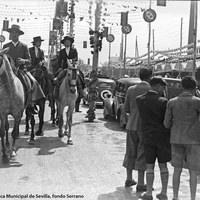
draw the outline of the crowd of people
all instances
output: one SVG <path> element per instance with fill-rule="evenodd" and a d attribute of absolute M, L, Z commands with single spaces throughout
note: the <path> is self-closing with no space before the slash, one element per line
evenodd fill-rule
<path fill-rule="evenodd" d="M 127 175 L 125 183 L 125 187 L 130 187 L 136 184 L 136 192 L 145 192 L 140 197 L 140 199 L 147 200 L 152 200 L 153 198 L 152 191 L 154 190 L 153 185 L 155 176 L 154 171 L 155 163 L 157 160 L 160 170 L 161 188 L 161 192 L 156 195 L 157 199 L 162 200 L 167 200 L 168 198 L 167 194 L 169 175 L 168 164 L 170 162 L 174 168 L 172 186 L 173 184 L 173 200 L 178 200 L 181 173 L 184 167 L 189 170 L 190 179 L 189 184 L 190 188 L 191 200 L 195 200 L 196 196 L 197 182 L 197 178 L 200 171 L 200 136 L 199 132 L 200 124 L 200 98 L 195 96 L 197 84 L 196 80 L 191 76 L 184 76 L 181 81 L 183 92 L 178 96 L 168 101 L 163 95 L 166 86 L 166 82 L 162 77 L 152 76 L 152 72 L 150 69 L 142 68 L 139 74 L 141 81 L 138 85 L 130 86 L 127 92 L 124 105 L 124 109 L 129 115 L 128 121 L 126 127 L 127 131 L 126 148 L 123 165 L 126 169 Z M 132 173 L 135 169 L 138 173 L 138 179 L 136 182 L 132 177 Z M 146 174 L 146 185 L 144 178 Z"/>

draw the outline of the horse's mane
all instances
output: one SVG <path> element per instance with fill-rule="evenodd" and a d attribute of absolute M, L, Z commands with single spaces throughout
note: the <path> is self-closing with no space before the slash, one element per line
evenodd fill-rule
<path fill-rule="evenodd" d="M 17 73 L 17 69 L 15 65 L 15 63 L 11 56 L 8 54 L 6 54 L 6 55 L 8 59 L 12 69 L 15 74 Z"/>

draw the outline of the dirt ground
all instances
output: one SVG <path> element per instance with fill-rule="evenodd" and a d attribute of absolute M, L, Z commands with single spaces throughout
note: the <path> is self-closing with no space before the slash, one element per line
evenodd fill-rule
<path fill-rule="evenodd" d="M 137 200 L 141 193 L 136 193 L 136 187 L 129 188 L 125 188 L 124 184 L 126 176 L 125 170 L 122 166 L 125 151 L 126 131 L 120 128 L 118 122 L 103 119 L 103 111 L 100 107 L 96 111 L 96 120 L 92 123 L 87 122 L 85 117 L 88 106 L 81 106 L 82 113 L 74 113 L 73 118 L 72 136 L 74 145 L 67 145 L 67 138 L 58 139 L 58 128 L 51 125 L 50 118 L 50 110 L 47 104 L 45 114 L 44 136 L 37 137 L 34 146 L 28 143 L 29 136 L 24 135 L 25 126 L 23 117 L 20 127 L 20 138 L 17 142 L 17 156 L 15 160 L 11 160 L 10 163 L 4 163 L 0 160 L 0 199 L 73 199 L 96 200 Z M 181 177 L 180 196 L 180 200 L 189 200 L 190 195 L 189 188 L 189 179 L 188 172 L 184 170 Z M 156 199 L 155 195 L 160 192 L 161 188 L 159 171 L 156 165 L 156 170 L 153 195 Z M 169 163 L 170 176 L 168 194 L 168 199 L 172 199 L 172 168 Z M 200 185 L 198 185 L 197 200 L 200 199 Z M 134 177 L 137 181 L 137 173 L 134 173 Z M 35 121 L 39 122 L 37 116 Z"/>

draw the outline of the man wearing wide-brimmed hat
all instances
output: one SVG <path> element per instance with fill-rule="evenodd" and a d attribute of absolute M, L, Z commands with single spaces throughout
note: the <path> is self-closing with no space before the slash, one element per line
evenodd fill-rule
<path fill-rule="evenodd" d="M 40 65 L 43 65 L 45 60 L 44 59 L 44 51 L 40 48 L 41 46 L 41 42 L 45 40 L 41 39 L 41 36 L 36 36 L 38 37 L 34 37 L 32 42 L 33 46 L 34 47 L 29 48 L 30 53 L 31 57 L 31 69 L 33 69 Z"/>
<path fill-rule="evenodd" d="M 41 88 L 38 83 L 35 79 L 27 70 L 27 65 L 30 65 L 31 61 L 31 58 L 29 50 L 27 45 L 19 41 L 19 36 L 24 34 L 25 33 L 21 30 L 19 25 L 13 24 L 10 29 L 9 27 L 6 31 L 10 33 L 9 39 L 12 41 L 3 46 L 3 49 L 8 48 L 8 54 L 12 59 L 14 61 L 15 65 L 19 70 L 17 75 L 18 77 L 21 81 L 25 89 L 27 97 L 26 103 L 25 107 L 31 104 L 33 109 L 33 113 L 36 113 L 36 110 L 34 110 L 34 104 L 33 102 L 39 100 L 37 99 L 45 98 L 45 96 Z M 33 82 L 33 85 L 30 84 Z"/>
<path fill-rule="evenodd" d="M 74 42 L 74 38 L 70 36 L 65 36 L 63 40 L 61 40 L 61 42 L 65 47 L 60 51 L 58 61 L 58 65 L 59 67 L 56 73 L 57 74 L 56 83 L 55 97 L 59 96 L 58 95 L 59 86 L 60 86 L 62 80 L 65 75 L 66 74 L 62 71 L 70 66 L 68 66 L 68 61 L 72 62 L 72 64 L 75 64 L 78 60 L 78 53 L 76 48 L 72 47 L 72 45 Z"/>

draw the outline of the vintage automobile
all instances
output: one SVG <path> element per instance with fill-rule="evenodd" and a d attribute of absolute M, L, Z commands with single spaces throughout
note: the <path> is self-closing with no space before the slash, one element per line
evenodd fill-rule
<path fill-rule="evenodd" d="M 114 92 L 116 86 L 116 82 L 112 79 L 106 78 L 100 77 L 102 78 L 98 78 L 98 86 L 97 84 L 98 92 L 98 98 L 95 103 L 98 106 L 103 106 L 104 99 L 108 96 L 107 95 L 113 96 L 113 92 Z M 83 104 L 88 104 L 88 84 L 86 84 L 86 87 L 84 91 Z M 89 83 L 89 80 L 86 81 Z"/>
<path fill-rule="evenodd" d="M 121 127 L 124 128 L 125 128 L 128 119 L 128 115 L 124 110 L 124 103 L 127 90 L 130 86 L 135 85 L 141 82 L 142 81 L 138 78 L 120 78 L 116 83 L 116 88 L 114 92 L 114 96 L 112 97 L 108 97 L 104 99 L 104 106 L 103 115 L 105 119 L 108 118 L 108 117 L 117 119 L 117 121 L 119 121 Z M 181 79 L 168 78 L 164 78 L 167 83 L 166 91 L 165 92 L 165 96 L 169 99 L 174 97 L 178 95 L 182 92 L 181 83 Z"/>

